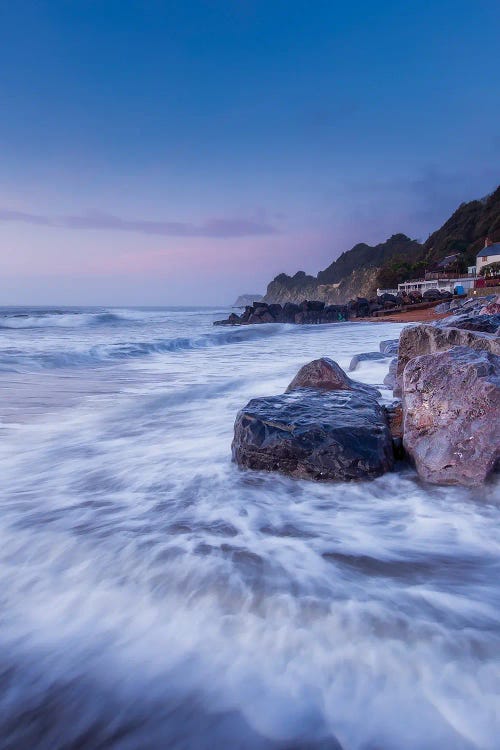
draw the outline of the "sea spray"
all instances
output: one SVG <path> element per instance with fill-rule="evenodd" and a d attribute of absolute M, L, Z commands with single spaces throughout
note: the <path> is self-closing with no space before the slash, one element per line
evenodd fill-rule
<path fill-rule="evenodd" d="M 239 470 L 229 460 L 234 415 L 251 397 L 282 392 L 303 363 L 325 354 L 346 367 L 354 354 L 378 349 L 379 340 L 396 337 L 402 325 L 351 323 L 313 328 L 275 326 L 268 336 L 250 328 L 213 337 L 212 321 L 221 311 L 121 311 L 122 321 L 1 332 L 1 362 L 24 356 L 22 373 L 0 373 L 5 398 L 1 404 L 0 590 L 2 599 L 0 637 L 0 736 L 5 747 L 56 748 L 207 748 L 335 747 L 335 737 L 345 750 L 496 749 L 499 726 L 500 498 L 496 482 L 478 490 L 423 486 L 409 467 L 370 482 L 325 485 Z M 355 372 L 358 379 L 381 386 L 388 363 L 366 362 Z M 71 352 L 114 351 L 112 356 L 62 363 L 56 356 L 65 349 Z M 151 350 L 148 344 L 181 340 L 211 342 L 206 345 Z M 40 368 L 36 359 L 44 356 L 52 365 Z"/>

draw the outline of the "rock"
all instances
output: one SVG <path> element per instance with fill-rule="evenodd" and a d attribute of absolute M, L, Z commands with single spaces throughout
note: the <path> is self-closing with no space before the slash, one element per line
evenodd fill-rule
<path fill-rule="evenodd" d="M 497 333 L 500 327 L 500 314 L 481 314 L 479 309 L 476 315 L 474 313 L 454 316 L 441 321 L 441 327 L 452 327 L 466 330 L 490 333 Z"/>
<path fill-rule="evenodd" d="M 321 321 L 326 323 L 331 322 L 342 322 L 348 320 L 348 311 L 346 305 L 327 305 L 323 310 L 321 314 Z"/>
<path fill-rule="evenodd" d="M 226 320 L 215 321 L 214 325 L 231 325 L 273 323 L 284 323 L 313 324 L 337 322 L 348 320 L 348 310 L 346 305 L 333 305 L 325 306 L 325 302 L 315 300 L 309 301 L 305 300 L 299 305 L 287 302 L 283 307 L 279 304 L 269 304 L 262 301 L 246 306 L 241 316 L 231 313 Z"/>
<path fill-rule="evenodd" d="M 381 353 L 387 356 L 393 356 L 397 355 L 399 347 L 399 339 L 394 339 L 390 340 L 384 340 L 380 342 L 379 348 Z"/>
<path fill-rule="evenodd" d="M 390 293 L 384 293 L 378 297 L 378 301 L 382 306 L 386 302 L 391 302 L 397 304 L 398 301 L 397 296 Z"/>
<path fill-rule="evenodd" d="M 237 414 L 232 450 L 233 458 L 241 467 L 258 470 L 277 471 L 294 477 L 321 480 L 347 480 L 371 478 L 379 476 L 392 468 L 394 457 L 386 413 L 374 397 L 358 390 L 341 390 L 325 392 L 303 389 L 273 397 L 253 399 Z"/>
<path fill-rule="evenodd" d="M 448 301 L 446 301 L 441 303 L 434 308 L 434 311 L 439 314 L 445 313 L 449 311 L 451 303 Z"/>
<path fill-rule="evenodd" d="M 386 359 L 388 355 L 384 354 L 380 352 L 368 352 L 356 355 L 352 358 L 349 367 L 349 371 L 356 370 L 360 363 L 364 361 L 369 361 L 382 360 Z"/>
<path fill-rule="evenodd" d="M 340 390 L 353 390 L 357 389 L 371 394 L 375 396 L 380 396 L 379 391 L 372 386 L 359 383 L 351 379 L 336 362 L 328 358 L 324 357 L 312 361 L 302 367 L 286 389 L 286 393 L 303 388 L 307 388 L 325 391 Z"/>
<path fill-rule="evenodd" d="M 390 389 L 394 389 L 396 383 L 396 379 L 397 365 L 398 361 L 397 358 L 393 358 L 390 363 L 388 372 L 383 381 L 383 384 Z"/>
<path fill-rule="evenodd" d="M 482 306 L 479 311 L 479 315 L 496 315 L 500 314 L 500 295 L 496 295 L 489 301 L 487 305 Z"/>
<path fill-rule="evenodd" d="M 258 322 L 263 323 L 272 323 L 276 322 L 276 321 L 272 314 L 267 310 L 266 310 L 261 314 L 256 315 L 257 318 L 258 316 Z"/>
<path fill-rule="evenodd" d="M 316 300 L 304 300 L 300 305 L 301 310 L 305 311 L 314 312 L 319 312 L 323 310 L 325 306 L 325 302 Z"/>
<path fill-rule="evenodd" d="M 439 354 L 420 356 L 411 360 L 404 370 L 403 383 L 404 447 L 415 463 L 419 476 L 430 483 L 474 486 L 482 483 L 495 468 L 500 458 L 500 357 L 485 351 L 475 351 L 467 347 L 455 347 Z"/>
<path fill-rule="evenodd" d="M 440 300 L 441 298 L 441 293 L 439 290 L 435 289 L 429 289 L 424 292 L 422 296 L 424 301 L 431 301 Z"/>
<path fill-rule="evenodd" d="M 247 322 L 253 313 L 253 306 L 246 305 L 244 312 L 240 315 L 240 320 L 242 323 Z"/>
<path fill-rule="evenodd" d="M 448 327 L 435 326 L 428 324 L 422 324 L 415 326 L 410 326 L 402 330 L 400 339 L 396 381 L 394 392 L 398 396 L 401 392 L 402 374 L 409 361 L 417 356 L 445 351 L 456 346 L 468 346 L 475 350 L 483 350 L 500 356 L 500 338 L 483 333 Z"/>
<path fill-rule="evenodd" d="M 293 321 L 295 314 L 300 311 L 299 305 L 291 302 L 286 302 L 283 308 L 283 312 L 285 313 L 286 317 Z"/>
<path fill-rule="evenodd" d="M 402 403 L 399 401 L 391 405 L 384 407 L 387 415 L 390 433 L 392 438 L 394 454 L 397 459 L 403 459 L 405 456 L 405 451 L 403 445 L 403 412 Z"/>
<path fill-rule="evenodd" d="M 213 325 L 217 326 L 234 325 L 236 324 L 232 322 L 228 319 L 223 319 L 225 320 L 220 320 L 214 321 Z"/>
<path fill-rule="evenodd" d="M 268 311 L 275 321 L 279 321 L 282 319 L 283 315 L 283 310 L 280 304 L 270 304 L 268 308 Z"/>

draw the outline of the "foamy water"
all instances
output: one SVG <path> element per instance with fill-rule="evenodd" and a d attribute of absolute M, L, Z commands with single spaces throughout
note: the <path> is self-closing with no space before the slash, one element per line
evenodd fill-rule
<path fill-rule="evenodd" d="M 282 392 L 301 364 L 326 354 L 346 368 L 353 354 L 377 349 L 380 340 L 399 336 L 399 324 L 270 325 L 230 329 L 211 326 L 226 310 L 0 310 L 0 462 L 2 485 L 0 511 L 0 747 L 57 750 L 76 748 L 162 749 L 315 748 L 353 750 L 498 750 L 500 733 L 500 496 L 498 482 L 478 490 L 424 487 L 407 467 L 372 482 L 321 484 L 237 470 L 229 458 L 235 413 L 252 397 Z M 390 360 L 364 363 L 354 377 L 380 386 Z"/>

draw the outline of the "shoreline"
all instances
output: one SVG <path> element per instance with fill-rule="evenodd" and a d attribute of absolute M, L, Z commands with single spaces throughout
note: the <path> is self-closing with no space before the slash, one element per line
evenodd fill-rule
<path fill-rule="evenodd" d="M 450 316 L 453 312 L 435 313 L 435 307 L 431 307 L 433 308 L 409 310 L 402 312 L 376 317 L 353 318 L 350 322 L 365 322 L 380 323 L 393 322 L 397 323 L 426 322 L 432 322 L 444 319 Z M 440 303 L 438 301 L 436 305 Z"/>

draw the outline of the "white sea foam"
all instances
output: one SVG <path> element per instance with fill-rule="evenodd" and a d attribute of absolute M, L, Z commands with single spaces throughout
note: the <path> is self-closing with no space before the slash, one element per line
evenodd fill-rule
<path fill-rule="evenodd" d="M 39 369 L 26 360 L 23 374 L 0 374 L 0 381 L 11 398 L 0 410 L 5 419 L 1 433 L 0 588 L 2 620 L 0 630 L 0 733 L 6 747 L 55 748 L 71 747 L 154 748 L 313 748 L 335 736 L 345 750 L 473 750 L 496 750 L 499 735 L 500 653 L 500 500 L 496 483 L 477 491 L 422 486 L 408 467 L 371 482 L 326 485 L 240 471 L 229 461 L 232 427 L 237 410 L 251 397 L 282 391 L 301 364 L 324 353 L 346 367 L 354 354 L 378 348 L 378 341 L 398 335 L 401 325 L 344 324 L 313 327 L 264 326 L 233 330 L 212 330 L 213 312 L 163 312 L 137 326 L 73 327 L 63 344 L 73 351 L 102 347 L 134 347 L 134 355 Z M 58 332 L 46 331 L 42 339 L 34 331 L 8 344 L 24 354 L 49 357 L 62 349 Z M 388 366 L 370 361 L 352 375 L 379 385 Z M 207 345 L 149 351 L 147 343 L 163 340 L 205 340 Z"/>

